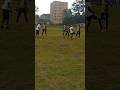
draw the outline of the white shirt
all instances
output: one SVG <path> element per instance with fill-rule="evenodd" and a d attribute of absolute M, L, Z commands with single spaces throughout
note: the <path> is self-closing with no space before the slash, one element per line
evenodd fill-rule
<path fill-rule="evenodd" d="M 74 33 L 74 29 L 71 25 L 70 29 L 70 33 Z"/>
<path fill-rule="evenodd" d="M 40 26 L 41 27 L 39 23 L 36 28 L 36 30 L 40 30 Z"/>
<path fill-rule="evenodd" d="M 7 5 L 12 2 L 10 1 L 12 0 L 5 0 L 3 5 L 2 8 L 3 9 L 8 10 L 12 9 Z"/>

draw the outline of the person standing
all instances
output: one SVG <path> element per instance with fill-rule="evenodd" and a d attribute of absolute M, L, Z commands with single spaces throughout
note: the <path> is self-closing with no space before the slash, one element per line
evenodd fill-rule
<path fill-rule="evenodd" d="M 73 35 L 75 34 L 73 26 L 71 24 L 70 29 L 70 36 L 71 34 L 70 38 L 73 39 Z"/>
<path fill-rule="evenodd" d="M 64 25 L 63 30 L 63 37 L 64 39 L 64 35 L 66 31 L 66 27 L 68 26 Z"/>
<path fill-rule="evenodd" d="M 67 24 L 65 33 L 64 37 L 68 36 L 66 37 L 69 38 L 70 34 L 70 26 L 68 25 Z"/>
<path fill-rule="evenodd" d="M 11 4 L 11 0 L 5 0 L 2 7 L 2 21 L 1 28 L 4 28 L 4 24 L 6 24 L 6 29 L 10 28 L 9 27 L 9 25 L 10 13 L 12 10 Z"/>
<path fill-rule="evenodd" d="M 64 25 L 63 34 L 63 38 L 65 38 L 67 36 L 69 39 L 69 26 L 68 25 Z"/>
<path fill-rule="evenodd" d="M 39 37 L 39 34 L 41 26 L 38 22 L 38 26 L 37 24 L 35 31 L 36 29 L 36 37 Z"/>
<path fill-rule="evenodd" d="M 42 36 L 45 34 L 47 37 L 47 27 L 45 23 L 43 23 L 42 28 Z"/>
<path fill-rule="evenodd" d="M 80 24 L 77 24 L 77 29 L 76 36 L 80 38 Z"/>
<path fill-rule="evenodd" d="M 18 2 L 18 6 L 16 10 L 17 10 L 17 17 L 16 21 L 18 24 L 19 20 L 19 19 L 22 13 L 24 14 L 25 20 L 27 24 L 28 20 L 28 0 L 20 0 L 20 2 Z"/>

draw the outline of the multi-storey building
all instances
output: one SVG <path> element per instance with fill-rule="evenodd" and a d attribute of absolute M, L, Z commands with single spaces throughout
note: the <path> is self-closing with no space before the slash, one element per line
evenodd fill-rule
<path fill-rule="evenodd" d="M 68 9 L 68 2 L 52 1 L 54 2 L 51 3 L 50 10 L 50 19 L 53 24 L 61 24 L 63 20 L 64 11 Z"/>

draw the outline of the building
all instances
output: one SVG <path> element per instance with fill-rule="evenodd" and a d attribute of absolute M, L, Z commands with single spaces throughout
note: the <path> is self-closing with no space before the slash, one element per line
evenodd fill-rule
<path fill-rule="evenodd" d="M 45 19 L 49 20 L 50 18 L 50 14 L 42 14 L 40 17 L 40 19 Z"/>
<path fill-rule="evenodd" d="M 42 14 L 40 17 L 40 21 L 41 23 L 45 23 L 50 24 L 50 14 Z"/>
<path fill-rule="evenodd" d="M 51 3 L 50 10 L 50 19 L 53 24 L 62 24 L 63 19 L 64 11 L 68 9 L 68 2 L 54 1 Z"/>

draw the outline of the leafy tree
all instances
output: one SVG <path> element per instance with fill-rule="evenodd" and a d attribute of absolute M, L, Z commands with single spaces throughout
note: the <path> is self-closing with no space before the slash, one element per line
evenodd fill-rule
<path fill-rule="evenodd" d="M 85 0 L 76 0 L 72 5 L 72 12 L 75 18 L 77 24 L 78 23 L 84 23 L 85 21 L 85 14 L 84 16 L 85 10 Z"/>
<path fill-rule="evenodd" d="M 74 14 L 80 14 L 85 11 L 85 0 L 76 0 L 72 5 L 72 10 Z"/>
<path fill-rule="evenodd" d="M 79 23 L 84 23 L 85 21 L 85 0 L 77 0 L 72 4 L 72 8 L 65 11 L 63 20 L 63 24 L 69 24 L 67 25 Z"/>
<path fill-rule="evenodd" d="M 69 10 L 65 10 L 63 20 L 63 24 L 70 25 L 75 23 L 75 18 L 72 14 L 72 13 L 71 9 L 67 9 Z"/>
<path fill-rule="evenodd" d="M 39 19 L 40 19 L 39 15 L 36 14 L 35 17 L 35 24 L 39 23 Z"/>
<path fill-rule="evenodd" d="M 36 14 L 39 10 L 39 9 L 36 5 L 35 7 L 35 12 Z"/>

